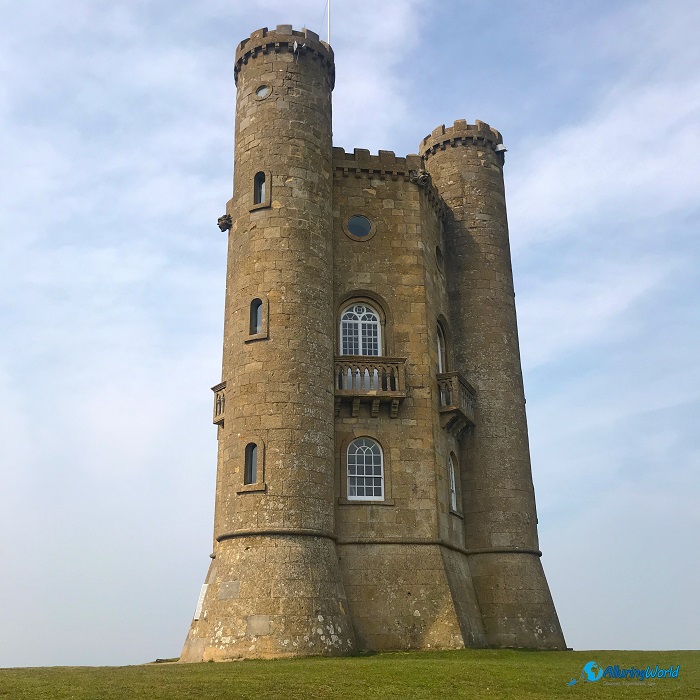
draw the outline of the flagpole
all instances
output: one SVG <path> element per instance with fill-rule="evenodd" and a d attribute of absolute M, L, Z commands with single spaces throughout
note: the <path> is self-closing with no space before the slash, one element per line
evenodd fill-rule
<path fill-rule="evenodd" d="M 328 0 L 328 43 L 330 46 L 331 40 L 331 0 Z"/>

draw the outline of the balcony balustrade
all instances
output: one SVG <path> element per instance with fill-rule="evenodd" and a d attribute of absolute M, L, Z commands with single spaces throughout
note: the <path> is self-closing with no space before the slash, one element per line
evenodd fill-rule
<path fill-rule="evenodd" d="M 225 396 L 226 382 L 223 382 L 212 387 L 212 391 L 214 392 L 214 400 L 213 423 L 219 425 L 223 425 L 224 421 L 225 405 Z"/>
<path fill-rule="evenodd" d="M 406 396 L 406 385 L 405 372 L 406 358 L 361 356 L 337 356 L 335 360 L 335 398 L 336 416 L 339 415 L 340 407 L 344 401 L 352 404 L 352 416 L 358 416 L 361 402 L 370 403 L 370 414 L 376 418 L 381 403 L 390 403 L 390 417 L 397 417 L 399 404 Z"/>
<path fill-rule="evenodd" d="M 445 372 L 437 375 L 439 396 L 439 409 L 442 428 L 443 427 L 459 438 L 467 428 L 475 425 L 475 416 L 474 409 L 476 398 L 476 393 L 473 387 L 457 372 Z"/>

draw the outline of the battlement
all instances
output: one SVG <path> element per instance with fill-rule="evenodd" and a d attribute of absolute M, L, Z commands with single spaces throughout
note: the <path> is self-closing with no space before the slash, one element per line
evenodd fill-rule
<path fill-rule="evenodd" d="M 371 155 L 369 150 L 356 148 L 353 152 L 346 152 L 343 148 L 333 147 L 333 169 L 342 171 L 346 174 L 350 172 L 364 174 L 376 175 L 383 178 L 388 176 L 393 179 L 403 178 L 408 180 L 410 172 L 419 170 L 423 168 L 422 160 L 420 156 L 414 154 L 403 157 L 397 157 L 393 151 L 380 150 L 377 155 Z"/>
<path fill-rule="evenodd" d="M 421 141 L 420 148 L 421 155 L 425 158 L 429 157 L 439 149 L 444 149 L 448 144 L 452 146 L 473 144 L 488 145 L 493 148 L 502 143 L 502 135 L 486 123 L 476 119 L 475 124 L 467 124 L 466 120 L 461 119 L 455 121 L 453 127 L 446 127 L 443 123 Z"/>
<path fill-rule="evenodd" d="M 389 179 L 395 181 L 414 182 L 423 188 L 430 203 L 440 218 L 444 215 L 444 205 L 443 201 L 429 177 L 425 174 L 422 156 L 411 154 L 404 157 L 397 157 L 393 151 L 379 150 L 378 155 L 372 155 L 369 150 L 356 148 L 353 152 L 347 152 L 342 148 L 334 146 L 332 164 L 335 177 L 349 177 L 351 173 L 356 178 L 364 177 L 380 179 Z"/>
<path fill-rule="evenodd" d="M 294 53 L 294 44 L 297 43 L 297 52 L 302 52 L 311 55 L 313 59 L 317 59 L 328 66 L 331 82 L 331 90 L 334 86 L 335 78 L 334 53 L 329 44 L 319 38 L 318 34 L 308 29 L 294 30 L 291 25 L 277 25 L 276 29 L 270 30 L 266 27 L 254 31 L 249 38 L 242 40 L 236 50 L 234 70 L 234 77 L 236 84 L 242 66 L 252 59 L 261 54 L 266 55 L 272 52 L 277 53 L 285 52 Z"/>

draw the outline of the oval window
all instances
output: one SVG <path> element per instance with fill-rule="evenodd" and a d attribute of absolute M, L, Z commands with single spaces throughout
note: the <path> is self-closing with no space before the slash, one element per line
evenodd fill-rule
<path fill-rule="evenodd" d="M 363 238 L 368 237 L 372 229 L 372 223 L 367 217 L 360 215 L 355 215 L 350 217 L 347 223 L 347 228 L 350 234 L 358 238 Z"/>
<path fill-rule="evenodd" d="M 257 88 L 256 92 L 256 96 L 260 99 L 264 99 L 271 93 L 271 89 L 268 85 L 262 85 Z"/>

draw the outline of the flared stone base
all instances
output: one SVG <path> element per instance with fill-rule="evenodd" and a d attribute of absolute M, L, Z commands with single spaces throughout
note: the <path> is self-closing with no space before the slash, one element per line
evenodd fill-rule
<path fill-rule="evenodd" d="M 207 576 L 199 619 L 193 620 L 180 660 L 184 662 L 317 655 L 342 655 L 356 651 L 355 637 L 341 578 L 335 544 L 330 538 L 312 536 L 256 535 L 225 540 L 220 543 Z"/>
<path fill-rule="evenodd" d="M 489 646 L 497 648 L 523 648 L 549 650 L 566 650 L 566 644 L 539 556 L 528 553 L 499 553 L 474 554 L 469 557 L 469 565 Z"/>
<path fill-rule="evenodd" d="M 377 651 L 419 649 L 445 649 L 486 646 L 486 638 L 465 555 L 437 544 L 364 543 L 339 545 L 340 564 L 358 644 L 361 650 Z"/>

